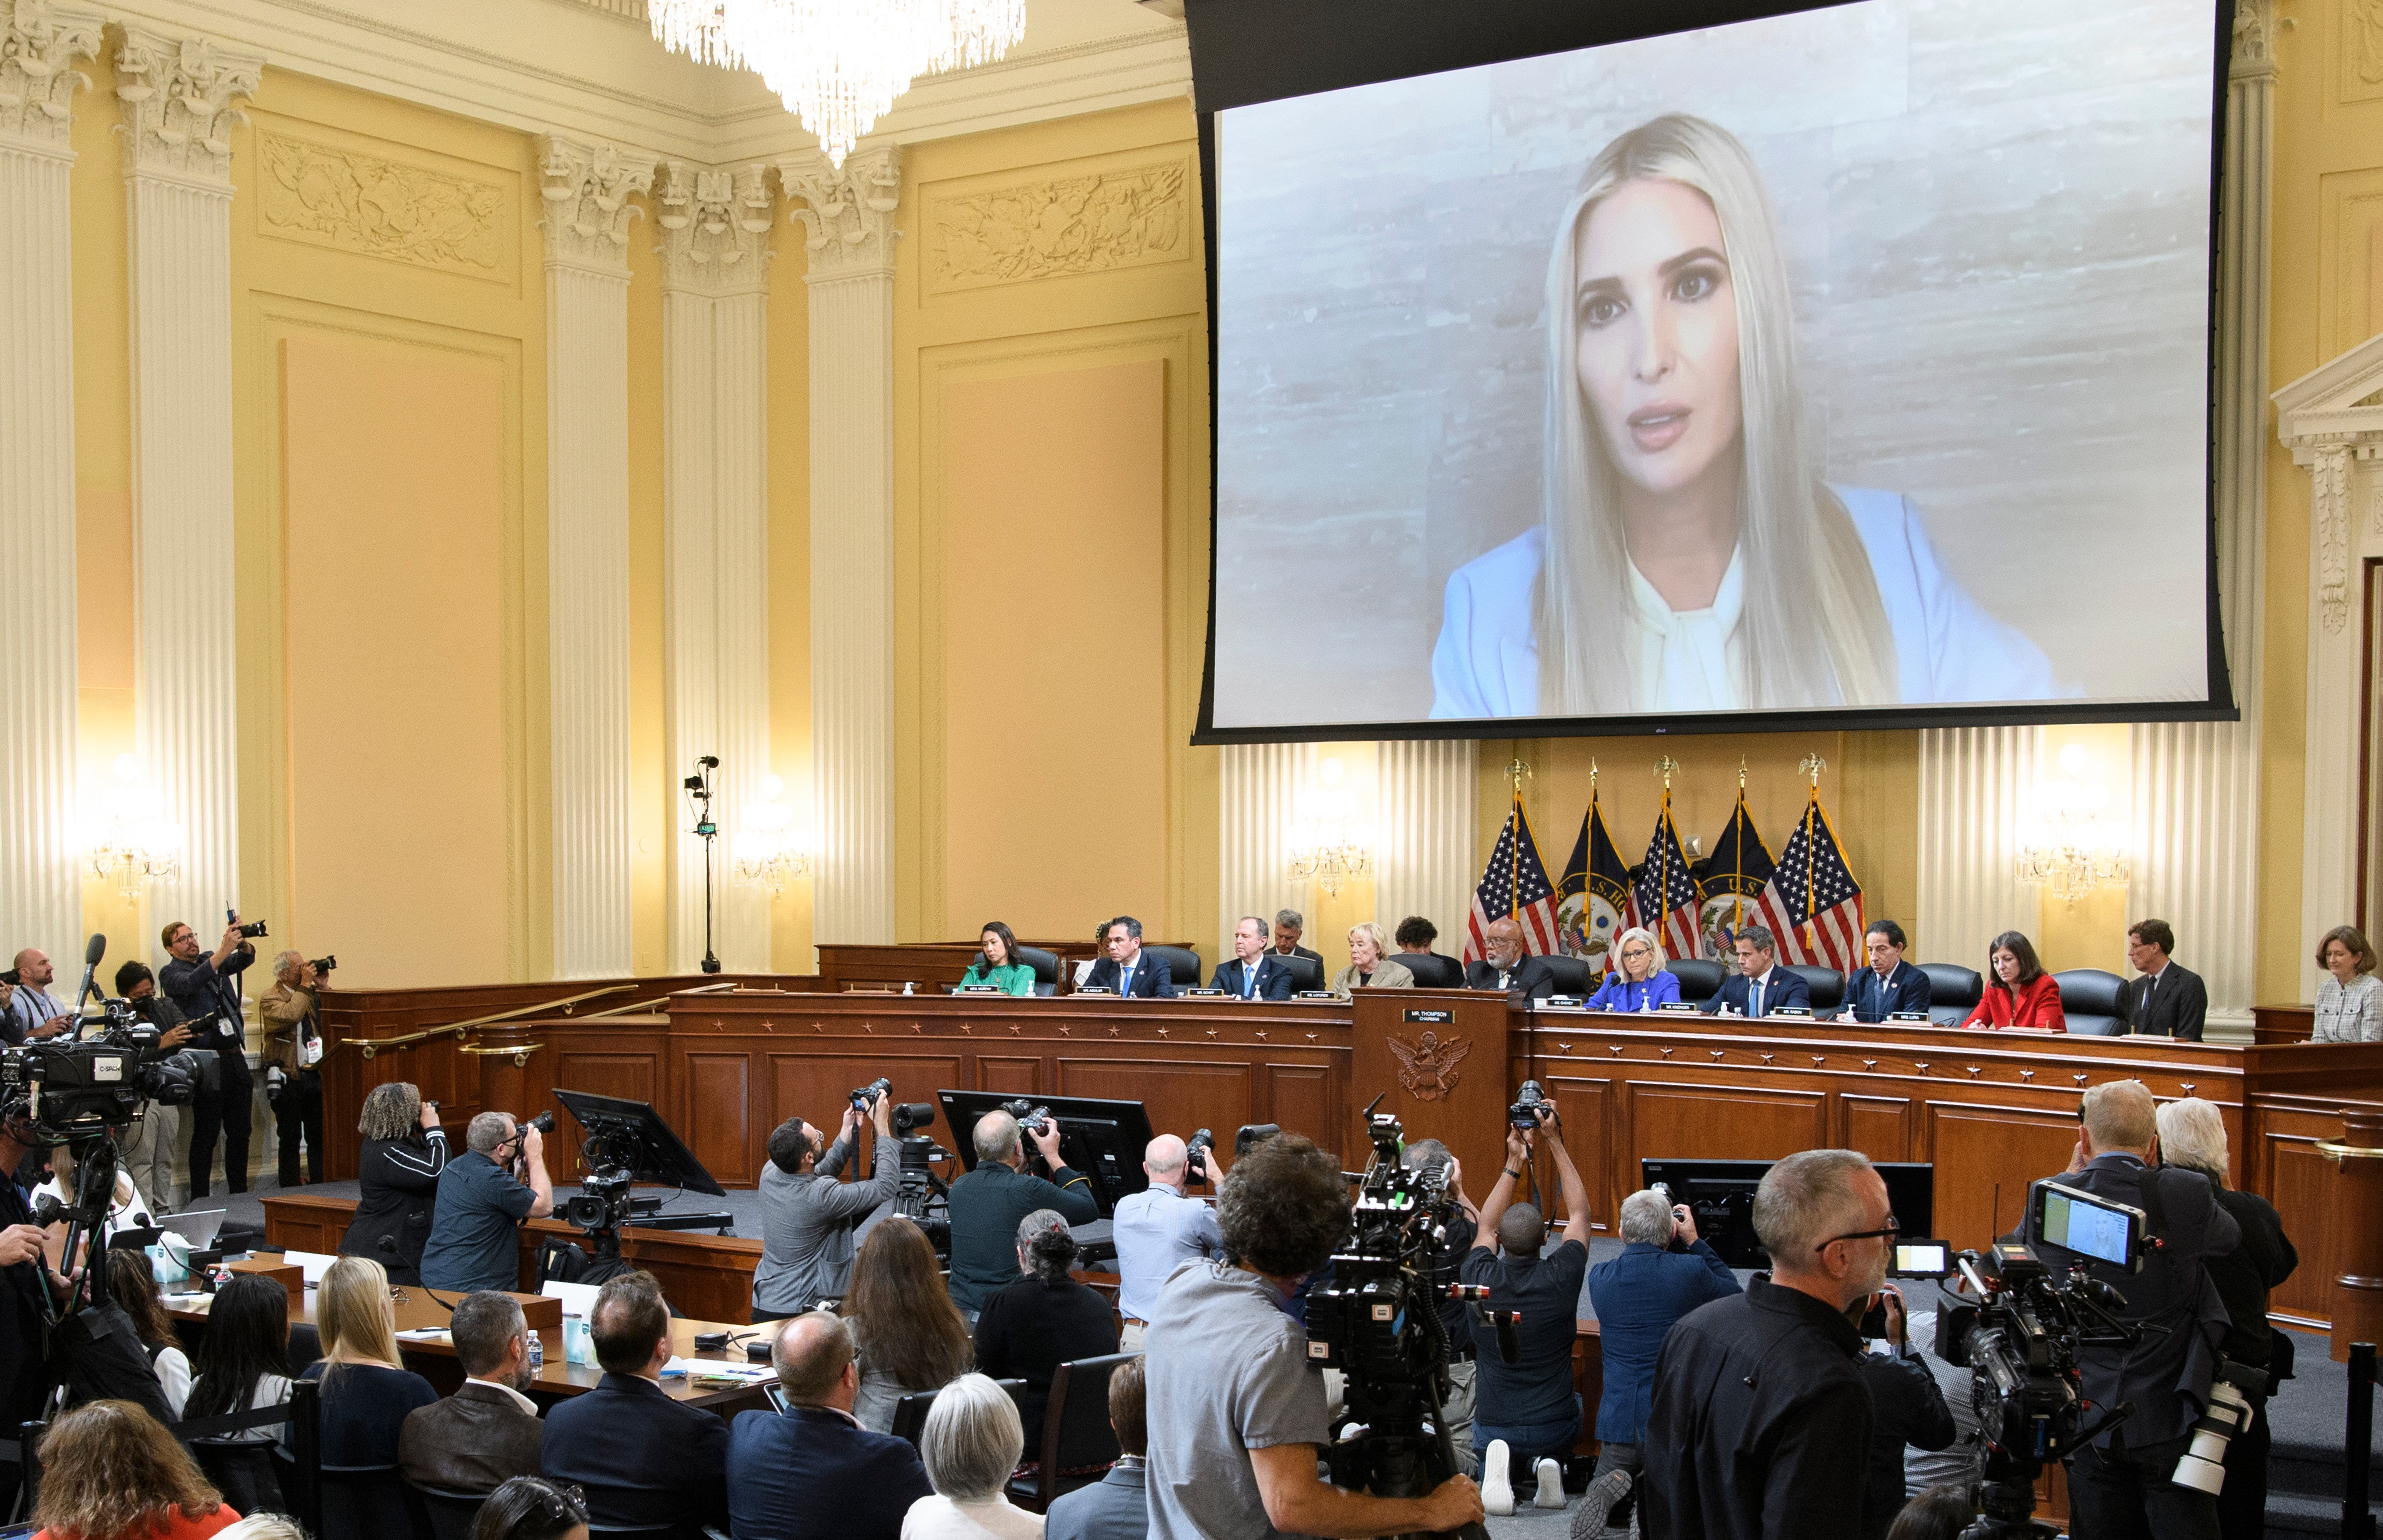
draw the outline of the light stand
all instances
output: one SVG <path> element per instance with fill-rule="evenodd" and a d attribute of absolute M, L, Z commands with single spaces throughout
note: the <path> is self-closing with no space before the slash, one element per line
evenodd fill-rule
<path fill-rule="evenodd" d="M 714 795 L 710 773 L 720 766 L 719 758 L 708 755 L 697 759 L 697 772 L 683 782 L 695 820 L 692 832 L 704 840 L 705 890 L 705 952 L 700 967 L 703 973 L 710 976 L 722 972 L 722 966 L 714 952 L 712 941 L 713 916 L 714 847 L 719 832 L 710 811 Z"/>

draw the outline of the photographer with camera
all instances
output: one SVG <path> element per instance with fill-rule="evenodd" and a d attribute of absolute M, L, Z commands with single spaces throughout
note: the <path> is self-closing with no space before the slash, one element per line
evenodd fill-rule
<path fill-rule="evenodd" d="M 2077 1351 L 2084 1398 L 2099 1408 L 2132 1402 L 2134 1412 L 2068 1459 L 2072 1533 L 2080 1540 L 2150 1534 L 2167 1540 L 2218 1540 L 2216 1498 L 2173 1479 L 2218 1373 L 2219 1348 L 2229 1327 L 2227 1310 L 2205 1261 L 2233 1251 L 2241 1230 L 2198 1172 L 2154 1165 L 2158 1140 L 2155 1098 L 2140 1081 L 2111 1081 L 2087 1090 L 2080 1104 L 2080 1134 L 2068 1171 L 2052 1180 L 2144 1212 L 2148 1234 L 2158 1240 L 2137 1272 L 2096 1261 L 2088 1273 L 2125 1296 L 2117 1320 L 2142 1331 L 2135 1348 L 2088 1342 Z M 2049 1243 L 2036 1249 L 2042 1263 L 2056 1270 L 2089 1258 Z M 2030 1214 L 2039 1198 L 2031 1190 Z"/>
<path fill-rule="evenodd" d="M 321 1182 L 324 1122 L 320 1065 L 323 1053 L 318 995 L 322 975 L 335 965 L 335 959 L 307 960 L 296 950 L 281 952 L 274 961 L 275 982 L 259 999 L 259 1016 L 264 1023 L 268 1101 L 276 1112 L 279 1144 L 278 1180 L 283 1189 L 300 1186 L 299 1148 L 303 1133 L 306 1160 L 305 1184 Z"/>
<path fill-rule="evenodd" d="M 1187 1195 L 1186 1187 L 1194 1179 L 1220 1185 L 1227 1164 L 1206 1140 L 1207 1129 L 1195 1133 L 1193 1145 L 1174 1135 L 1158 1135 L 1146 1146 L 1143 1165 L 1149 1186 L 1117 1201 L 1112 1220 L 1119 1281 L 1117 1308 L 1122 1323 L 1119 1351 L 1141 1351 L 1145 1331 L 1167 1279 L 1185 1262 L 1223 1256 L 1222 1236 L 1209 1204 Z"/>
<path fill-rule="evenodd" d="M 1019 1118 L 1008 1111 L 994 1111 L 979 1119 L 971 1134 L 978 1164 L 950 1186 L 949 1202 L 951 1241 L 949 1290 L 953 1300 L 973 1328 L 989 1294 L 1012 1283 L 1019 1274 L 1014 1241 L 1019 1223 L 1038 1209 L 1051 1209 L 1073 1225 L 1096 1219 L 1099 1206 L 1087 1178 L 1059 1162 L 1059 1127 L 1046 1113 L 1031 1131 L 1036 1153 L 1052 1177 L 1049 1180 L 1028 1173 Z"/>
<path fill-rule="evenodd" d="M 1587 1190 L 1564 1144 L 1553 1103 L 1532 1098 L 1537 1082 L 1527 1082 L 1512 1116 L 1531 1115 L 1534 1127 L 1507 1128 L 1505 1165 L 1481 1206 L 1478 1235 L 1462 1267 L 1462 1283 L 1488 1287 L 1490 1310 L 1519 1312 L 1519 1355 L 1510 1363 L 1498 1353 L 1492 1327 L 1475 1324 L 1476 1400 L 1472 1439 L 1481 1461 L 1483 1499 L 1488 1512 L 1512 1513 L 1514 1502 L 1510 1461 L 1537 1477 L 1537 1506 L 1561 1508 L 1564 1503 L 1560 1465 L 1578 1438 L 1583 1407 L 1573 1386 L 1572 1355 L 1580 1295 L 1587 1267 L 1590 1218 Z M 1549 1138 L 1568 1216 L 1562 1243 L 1543 1256 L 1547 1225 L 1537 1206 L 1513 1201 L 1523 1169 L 1529 1165 L 1544 1133 Z"/>
<path fill-rule="evenodd" d="M 21 1108 L 0 1123 L 0 1429 L 11 1430 L 39 1414 L 56 1375 L 47 1360 L 49 1312 L 54 1289 L 62 1296 L 69 1283 L 56 1271 L 64 1229 L 37 1227 L 26 1193 L 5 1174 L 13 1172 L 39 1144 L 38 1137 Z M 9 1510 L 19 1479 L 19 1466 L 0 1463 L 0 1514 Z"/>
<path fill-rule="evenodd" d="M 131 1175 L 138 1189 L 156 1205 L 158 1214 L 179 1211 L 176 1195 L 176 1165 L 183 1123 L 182 1109 L 153 1100 L 144 1103 L 140 1120 L 124 1138 L 119 1158 L 122 1168 Z M 137 961 L 127 961 L 116 971 L 115 986 L 117 996 L 131 1004 L 136 1020 L 160 1028 L 159 1051 L 168 1053 L 179 1051 L 193 1036 L 179 1010 L 158 991 L 150 968 Z"/>
<path fill-rule="evenodd" d="M 189 1196 L 193 1201 L 210 1195 L 216 1143 L 221 1132 L 228 1192 L 247 1192 L 253 1086 L 247 1060 L 240 975 L 256 959 L 248 927 L 241 924 L 236 912 L 230 916 L 216 951 L 204 954 L 192 928 L 180 920 L 167 925 L 160 935 L 170 959 L 159 973 L 159 986 L 192 1027 L 194 1049 L 214 1051 L 220 1065 L 216 1085 L 203 1088 L 191 1105 Z"/>
<path fill-rule="evenodd" d="M 1447 1297 L 1451 1287 L 1460 1284 L 1463 1264 L 1480 1232 L 1480 1213 L 1463 1190 L 1461 1164 L 1438 1139 L 1421 1139 L 1404 1142 L 1400 1162 L 1410 1171 L 1445 1174 L 1444 1192 L 1452 1204 L 1430 1274 L 1431 1286 L 1443 1299 L 1439 1311 L 1450 1379 L 1450 1393 L 1438 1409 L 1439 1424 L 1447 1430 L 1457 1469 L 1470 1477 L 1480 1469 L 1470 1440 L 1476 1410 L 1476 1370 L 1479 1354 L 1473 1335 L 1470 1311 L 1465 1301 Z"/>
<path fill-rule="evenodd" d="M 849 1286 L 858 1229 L 892 1209 L 900 1184 L 899 1148 L 891 1129 L 892 1098 L 886 1090 L 871 1088 L 866 1116 L 876 1131 L 870 1177 L 846 1184 L 836 1179 L 851 1154 L 865 1115 L 858 1105 L 847 1103 L 836 1140 L 828 1146 L 825 1132 L 796 1116 L 774 1128 L 769 1141 L 769 1162 L 760 1172 L 764 1249 L 753 1283 L 751 1319 L 756 1322 L 804 1315 L 824 1298 L 842 1298 Z"/>
<path fill-rule="evenodd" d="M 1872 1401 L 1872 1423 L 1868 1472 L 1858 1533 L 1861 1540 L 1884 1540 L 1906 1502 L 1907 1448 L 1932 1454 L 1953 1447 L 1960 1432 L 1932 1370 L 1910 1340 L 1907 1303 L 1899 1287 L 1887 1282 L 1873 1300 L 1871 1321 L 1883 1334 L 1884 1354 L 1866 1350 L 1858 1364 Z"/>
<path fill-rule="evenodd" d="M 1282 1534 L 1347 1538 L 1452 1530 L 1483 1517 L 1477 1488 L 1460 1474 L 1418 1497 L 1385 1497 L 1332 1486 L 1317 1478 L 1318 1449 L 1331 1438 L 1321 1374 L 1309 1367 L 1308 1337 L 1282 1308 L 1293 1289 L 1331 1257 L 1350 1234 L 1352 1206 L 1337 1161 L 1302 1136 L 1284 1134 L 1252 1147 L 1222 1186 L 1217 1215 L 1228 1261 L 1185 1265 L 1169 1279 L 1146 1337 L 1147 1491 L 1150 1540 L 1203 1540 L 1213 1535 L 1270 1540 Z"/>
<path fill-rule="evenodd" d="M 507 1112 L 482 1112 L 466 1127 L 466 1151 L 448 1163 L 440 1173 L 429 1236 L 422 1253 L 420 1271 L 423 1287 L 463 1293 L 483 1290 L 511 1292 L 518 1287 L 521 1269 L 517 1235 L 522 1219 L 549 1215 L 555 1207 L 552 1185 L 542 1159 L 542 1136 L 552 1121 L 546 1115 L 522 1126 Z"/>

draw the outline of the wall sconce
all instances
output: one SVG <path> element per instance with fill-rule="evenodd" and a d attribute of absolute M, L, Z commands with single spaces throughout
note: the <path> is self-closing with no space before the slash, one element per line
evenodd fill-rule
<path fill-rule="evenodd" d="M 744 806 L 740 828 L 732 844 L 736 880 L 768 888 L 773 903 L 787 882 L 810 872 L 810 857 L 806 839 L 792 831 L 793 810 L 777 799 L 784 789 L 783 779 L 772 773 L 762 780 L 765 800 Z"/>
<path fill-rule="evenodd" d="M 117 783 L 100 794 L 98 808 L 86 810 L 82 840 L 93 874 L 103 881 L 114 879 L 125 901 L 138 904 L 144 882 L 179 881 L 183 829 L 166 819 L 162 793 L 140 782 L 138 759 L 127 753 L 117 758 L 112 768 Z"/>
<path fill-rule="evenodd" d="M 1340 785 L 1343 770 L 1338 758 L 1324 760 L 1318 770 L 1323 786 L 1303 796 L 1287 840 L 1290 854 L 1287 869 L 1292 881 L 1315 881 L 1323 893 L 1336 896 L 1342 883 L 1372 874 L 1377 829 L 1372 824 L 1359 822 L 1352 795 Z"/>
<path fill-rule="evenodd" d="M 2084 779 L 2091 758 L 2082 745 L 2069 744 L 2057 756 L 2063 778 L 2040 783 L 2034 788 L 2033 809 L 2024 823 L 2015 865 L 2018 881 L 2040 884 L 2072 908 L 2078 900 L 2105 886 L 2126 887 L 2130 880 L 2130 861 L 2121 836 L 2105 817 L 2111 796 L 2106 783 Z"/>

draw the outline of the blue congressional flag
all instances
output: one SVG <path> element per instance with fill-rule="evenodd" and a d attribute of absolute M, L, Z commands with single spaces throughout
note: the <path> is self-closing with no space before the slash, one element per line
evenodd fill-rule
<path fill-rule="evenodd" d="M 1611 947 L 1624 926 L 1630 900 L 1631 876 L 1611 835 L 1593 788 L 1592 800 L 1560 885 L 1558 910 L 1561 949 L 1588 960 L 1600 974 L 1608 968 Z"/>
<path fill-rule="evenodd" d="M 1559 950 L 1555 889 L 1547 873 L 1529 828 L 1523 803 L 1518 795 L 1476 890 L 1468 922 L 1464 956 L 1466 963 L 1486 959 L 1486 936 L 1489 924 L 1511 914 L 1518 920 L 1526 954 L 1542 955 Z"/>
<path fill-rule="evenodd" d="M 1848 974 L 1865 963 L 1863 893 L 1849 869 L 1814 788 L 1796 832 L 1787 842 L 1766 893 L 1787 926 L 1780 938 L 1788 962 L 1826 966 Z"/>
<path fill-rule="evenodd" d="M 1713 845 L 1711 856 L 1701 865 L 1699 884 L 1701 955 L 1718 960 L 1732 961 L 1737 932 L 1748 924 L 1758 924 L 1779 935 L 1785 930 L 1785 918 L 1772 903 L 1770 889 L 1775 864 L 1753 821 L 1742 790 L 1730 820 Z"/>

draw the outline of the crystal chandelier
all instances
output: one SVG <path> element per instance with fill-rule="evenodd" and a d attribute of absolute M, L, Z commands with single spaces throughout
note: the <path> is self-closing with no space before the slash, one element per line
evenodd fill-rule
<path fill-rule="evenodd" d="M 835 168 L 919 75 L 984 65 L 1000 57 L 1023 39 L 1026 0 L 647 0 L 652 33 L 662 44 L 705 64 L 753 69 L 813 134 Z"/>
<path fill-rule="evenodd" d="M 172 881 L 179 879 L 183 830 L 166 819 L 162 793 L 138 782 L 138 761 L 130 754 L 119 756 L 113 764 L 117 783 L 102 794 L 97 810 L 87 813 L 83 844 L 93 876 L 105 881 L 113 878 L 127 903 L 136 903 L 144 881 Z"/>
<path fill-rule="evenodd" d="M 1372 873 L 1376 830 L 1358 820 L 1353 796 L 1339 785 L 1343 770 L 1339 758 L 1328 758 L 1318 769 L 1324 786 L 1303 797 L 1290 834 L 1288 873 L 1293 881 L 1315 881 L 1325 894 L 1337 895 L 1343 881 L 1364 878 Z"/>
<path fill-rule="evenodd" d="M 764 801 L 744 807 L 740 829 L 732 845 L 736 879 L 767 888 L 774 901 L 788 881 L 808 873 L 810 860 L 802 840 L 792 832 L 792 809 L 777 800 L 783 789 L 783 779 L 773 774 L 763 778 Z"/>
<path fill-rule="evenodd" d="M 2019 881 L 2038 884 L 2070 906 L 2103 886 L 2126 887 L 2130 881 L 2130 859 L 2105 816 L 2111 797 L 2106 784 L 2084 780 L 2090 758 L 2082 745 L 2070 743 L 2057 757 L 2064 778 L 2038 784 L 2033 795 L 2034 810 L 2015 858 L 2015 875 Z"/>

